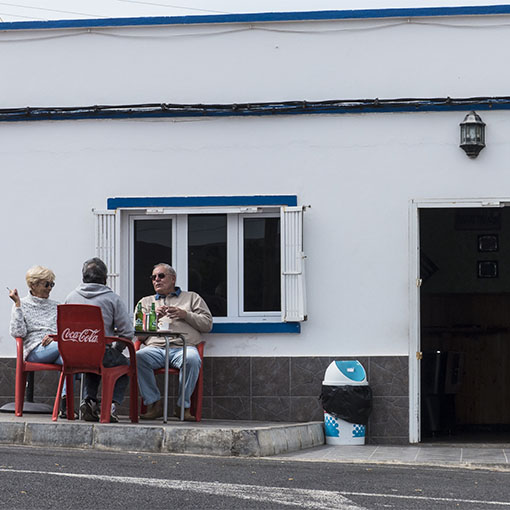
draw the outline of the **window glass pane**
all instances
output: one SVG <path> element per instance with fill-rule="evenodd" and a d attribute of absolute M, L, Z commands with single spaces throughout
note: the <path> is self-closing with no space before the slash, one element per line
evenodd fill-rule
<path fill-rule="evenodd" d="M 207 303 L 213 316 L 227 316 L 227 216 L 223 214 L 214 214 L 212 215 L 188 215 L 188 289 L 197 292 Z"/>
<path fill-rule="evenodd" d="M 136 304 L 141 297 L 154 294 L 154 290 L 150 278 L 152 271 L 154 265 L 161 262 L 172 264 L 172 219 L 156 219 L 152 220 L 134 220 L 134 268 L 133 273 L 134 291 L 133 302 Z"/>
<path fill-rule="evenodd" d="M 280 292 L 280 218 L 244 218 L 244 311 L 248 312 L 255 311 L 280 311 L 281 307 Z"/>

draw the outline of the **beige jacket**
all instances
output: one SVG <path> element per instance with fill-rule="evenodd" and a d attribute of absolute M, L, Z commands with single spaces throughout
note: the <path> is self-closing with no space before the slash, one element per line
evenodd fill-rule
<path fill-rule="evenodd" d="M 174 319 L 171 324 L 170 331 L 185 333 L 187 345 L 197 345 L 201 340 L 201 333 L 207 333 L 212 329 L 213 321 L 211 313 L 205 301 L 195 292 L 181 291 L 179 296 L 172 295 L 156 300 L 155 295 L 143 297 L 140 301 L 142 305 L 142 310 L 145 314 L 150 312 L 152 303 L 155 303 L 156 311 L 159 306 L 165 305 L 178 307 L 186 310 L 187 314 L 185 319 Z M 164 338 L 160 337 L 149 336 L 145 341 L 145 345 L 164 347 L 165 343 Z M 135 308 L 135 313 L 138 305 Z"/>

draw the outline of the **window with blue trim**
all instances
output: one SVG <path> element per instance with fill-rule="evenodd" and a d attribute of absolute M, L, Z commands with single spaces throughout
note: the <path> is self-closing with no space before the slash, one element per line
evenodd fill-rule
<path fill-rule="evenodd" d="M 197 197 L 109 199 L 110 211 L 95 211 L 98 218 L 98 256 L 109 257 L 99 247 L 107 245 L 110 259 L 121 269 L 112 271 L 109 284 L 119 289 L 131 307 L 143 296 L 154 293 L 149 276 L 154 265 L 161 262 L 171 263 L 177 273 L 177 285 L 200 294 L 208 304 L 214 317 L 215 330 L 227 332 L 229 322 L 237 324 L 236 331 L 244 324 L 260 324 L 252 331 L 296 331 L 295 327 L 274 327 L 279 323 L 297 323 L 306 319 L 304 288 L 302 232 L 302 207 L 295 206 L 295 197 Z M 117 235 L 99 226 L 106 216 L 116 216 Z M 260 328 L 263 323 L 274 325 L 268 328 Z"/>

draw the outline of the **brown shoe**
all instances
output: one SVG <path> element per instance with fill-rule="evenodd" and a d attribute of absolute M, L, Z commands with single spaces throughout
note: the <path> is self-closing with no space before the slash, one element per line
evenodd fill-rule
<path fill-rule="evenodd" d="M 159 400 L 147 406 L 146 413 L 140 415 L 140 418 L 146 420 L 154 420 L 163 416 L 163 407 L 162 400 Z"/>
<path fill-rule="evenodd" d="M 195 422 L 196 418 L 192 415 L 190 409 L 185 407 L 184 412 L 184 421 L 188 421 Z M 175 406 L 174 416 L 180 419 L 181 415 L 181 409 L 179 406 Z"/>

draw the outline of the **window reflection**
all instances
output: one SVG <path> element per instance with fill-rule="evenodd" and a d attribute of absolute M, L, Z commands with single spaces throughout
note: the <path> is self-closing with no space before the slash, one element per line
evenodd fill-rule
<path fill-rule="evenodd" d="M 149 295 L 154 294 L 154 289 L 150 280 L 150 276 L 154 265 L 161 262 L 172 264 L 172 219 L 157 219 L 153 220 L 134 220 L 134 272 L 133 276 L 134 286 L 133 304 L 143 297 Z"/>
<path fill-rule="evenodd" d="M 281 311 L 280 264 L 280 218 L 244 218 L 244 311 Z"/>
<path fill-rule="evenodd" d="M 188 215 L 188 289 L 196 292 L 205 300 L 211 311 L 212 315 L 218 317 L 227 316 L 227 215 Z"/>

